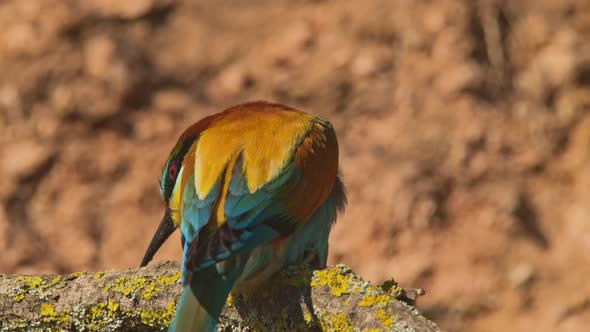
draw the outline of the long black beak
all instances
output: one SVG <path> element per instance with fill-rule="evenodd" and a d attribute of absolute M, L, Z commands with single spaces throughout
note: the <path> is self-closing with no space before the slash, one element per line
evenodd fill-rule
<path fill-rule="evenodd" d="M 140 267 L 146 266 L 153 258 L 156 253 L 159 249 L 164 243 L 171 235 L 176 229 L 168 210 L 166 210 L 161 222 L 148 247 L 141 263 Z"/>

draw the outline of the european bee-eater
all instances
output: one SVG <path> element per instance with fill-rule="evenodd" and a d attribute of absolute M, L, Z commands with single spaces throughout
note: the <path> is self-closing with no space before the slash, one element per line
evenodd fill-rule
<path fill-rule="evenodd" d="M 337 210 L 343 210 L 346 203 L 345 191 L 338 174 L 338 144 L 334 129 L 326 120 L 283 105 L 264 102 L 254 102 L 236 106 L 198 121 L 183 132 L 170 154 L 161 176 L 160 190 L 167 207 L 164 216 L 147 250 L 141 265 L 146 265 L 163 243 L 176 228 L 180 227 L 183 250 L 182 265 L 182 291 L 175 316 L 168 331 L 215 331 L 218 318 L 230 292 L 254 288 L 284 267 L 302 261 L 314 261 L 320 268 L 326 265 L 329 232 L 336 219 Z"/>

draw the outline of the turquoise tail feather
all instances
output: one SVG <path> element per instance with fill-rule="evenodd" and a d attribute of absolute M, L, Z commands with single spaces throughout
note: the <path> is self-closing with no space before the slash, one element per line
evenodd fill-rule
<path fill-rule="evenodd" d="M 225 274 L 221 276 L 214 265 L 208 268 L 200 271 L 194 272 L 190 282 L 184 285 L 179 301 L 174 318 L 167 332 L 212 332 L 217 331 L 217 324 L 218 318 L 224 307 L 228 296 L 235 282 L 235 277 Z"/>
<path fill-rule="evenodd" d="M 168 329 L 168 332 L 179 332 L 198 331 L 203 332 L 216 331 L 217 322 L 217 318 L 212 316 L 201 306 L 191 290 L 189 285 L 183 286 L 183 288 L 174 318 Z"/>

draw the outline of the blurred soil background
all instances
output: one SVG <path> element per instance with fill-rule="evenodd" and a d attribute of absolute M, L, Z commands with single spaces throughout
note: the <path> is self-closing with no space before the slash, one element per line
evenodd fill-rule
<path fill-rule="evenodd" d="M 590 29 L 590 1 L 541 0 L 501 1 L 447 0 L 281 1 L 273 0 L 208 1 L 170 0 L 17 0 L 0 2 L 0 273 L 66 272 L 136 267 L 164 211 L 157 184 L 164 161 L 180 133 L 195 120 L 243 101 L 265 99 L 285 103 L 329 118 L 336 127 L 341 143 L 341 166 L 349 193 L 349 207 L 332 234 L 330 264 L 344 262 L 364 277 L 378 283 L 393 275 L 404 287 L 424 287 L 428 294 L 418 302 L 424 313 L 449 331 L 584 331 L 590 326 Z M 180 245 L 176 238 L 165 245 L 156 260 L 180 258 Z"/>

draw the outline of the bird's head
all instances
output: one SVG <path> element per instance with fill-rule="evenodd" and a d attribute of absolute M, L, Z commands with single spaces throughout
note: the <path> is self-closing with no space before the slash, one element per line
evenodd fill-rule
<path fill-rule="evenodd" d="M 187 136 L 183 135 L 178 141 L 169 156 L 162 171 L 160 179 L 160 194 L 166 204 L 167 210 L 169 210 L 171 200 L 175 192 L 175 187 L 178 191 L 177 180 L 179 180 L 179 175 L 182 169 L 184 159 L 190 147 L 194 141 L 194 137 Z M 180 221 L 174 220 L 175 224 Z"/>
<path fill-rule="evenodd" d="M 147 249 L 140 266 L 146 266 L 163 244 L 179 226 L 180 221 L 175 218 L 171 207 L 171 203 L 176 191 L 180 190 L 179 186 L 183 164 L 186 155 L 197 136 L 193 134 L 190 130 L 186 130 L 180 138 L 171 152 L 162 171 L 160 179 L 160 193 L 164 201 L 166 206 L 163 218 Z"/>

